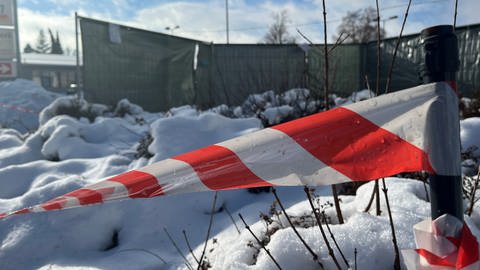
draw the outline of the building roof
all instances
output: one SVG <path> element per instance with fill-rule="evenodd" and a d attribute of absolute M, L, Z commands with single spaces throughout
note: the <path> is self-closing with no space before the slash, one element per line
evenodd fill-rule
<path fill-rule="evenodd" d="M 27 53 L 21 53 L 21 64 L 41 65 L 45 65 L 68 66 L 76 66 L 76 55 L 65 55 L 49 54 Z M 82 65 L 82 57 L 80 57 L 80 65 Z"/>

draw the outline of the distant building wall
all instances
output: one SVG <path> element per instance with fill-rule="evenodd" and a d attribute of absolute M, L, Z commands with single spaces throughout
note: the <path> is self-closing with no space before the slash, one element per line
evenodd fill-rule
<path fill-rule="evenodd" d="M 75 60 L 75 56 L 54 55 L 48 54 L 24 53 L 21 57 L 22 61 L 19 67 L 19 72 L 18 77 L 35 81 L 36 82 L 47 90 L 55 92 L 65 93 L 69 91 L 71 84 L 75 82 L 76 65 Z"/>

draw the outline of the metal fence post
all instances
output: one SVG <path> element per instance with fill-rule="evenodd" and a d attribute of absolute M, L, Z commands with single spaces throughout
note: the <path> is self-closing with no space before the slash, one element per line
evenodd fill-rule
<path fill-rule="evenodd" d="M 448 83 L 456 90 L 456 73 L 459 68 L 459 56 L 457 40 L 453 26 L 449 25 L 439 25 L 422 30 L 421 35 L 424 57 L 424 61 L 421 66 L 420 74 L 424 83 L 439 82 L 444 81 Z M 446 213 L 454 216 L 463 221 L 462 179 L 460 175 L 453 176 L 439 175 L 430 175 L 431 213 L 433 220 Z M 435 132 L 442 132 L 442 130 L 438 130 Z"/>

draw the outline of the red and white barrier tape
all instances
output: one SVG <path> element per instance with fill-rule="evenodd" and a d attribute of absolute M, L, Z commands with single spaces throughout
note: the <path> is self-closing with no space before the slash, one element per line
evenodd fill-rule
<path fill-rule="evenodd" d="M 124 173 L 53 199 L 45 203 L 10 213 L 0 214 L 0 219 L 11 215 L 63 209 L 129 198 L 146 198 L 164 195 L 211 190 L 220 190 L 279 185 L 324 185 L 352 181 L 367 181 L 400 173 L 424 170 L 444 175 L 460 175 L 459 126 L 456 95 L 446 83 L 435 83 L 404 90 L 306 117 L 173 157 L 139 169 Z M 449 160 L 443 153 L 452 153 Z"/>
<path fill-rule="evenodd" d="M 414 226 L 414 232 L 417 249 L 413 250 L 403 250 L 402 253 L 406 267 L 410 270 L 444 269 L 469 270 L 476 270 L 480 269 L 480 253 L 478 240 L 472 233 L 469 227 L 453 216 L 445 214 L 433 221 L 429 219 L 421 222 Z"/>
<path fill-rule="evenodd" d="M 16 105 L 9 104 L 1 102 L 0 103 L 0 107 L 2 107 L 10 110 L 14 110 L 26 113 L 29 113 L 38 114 L 39 112 L 26 108 Z"/>

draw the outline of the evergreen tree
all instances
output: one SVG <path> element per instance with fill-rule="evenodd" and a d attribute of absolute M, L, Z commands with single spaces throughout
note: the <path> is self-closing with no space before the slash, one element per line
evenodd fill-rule
<path fill-rule="evenodd" d="M 50 43 L 49 45 L 44 32 L 41 28 L 41 30 L 39 30 L 39 34 L 37 38 L 37 41 L 35 46 L 35 50 L 39 53 L 43 53 L 45 54 L 50 52 Z"/>
<path fill-rule="evenodd" d="M 33 46 L 30 45 L 30 43 L 27 43 L 23 50 L 24 53 L 36 53 L 37 51 L 31 47 Z"/>
<path fill-rule="evenodd" d="M 56 38 L 54 37 L 52 32 L 51 29 L 48 29 L 50 35 L 51 43 L 51 49 L 50 53 L 53 54 L 62 54 L 64 53 L 59 39 L 58 30 L 56 33 Z"/>

